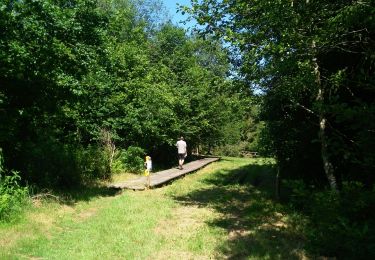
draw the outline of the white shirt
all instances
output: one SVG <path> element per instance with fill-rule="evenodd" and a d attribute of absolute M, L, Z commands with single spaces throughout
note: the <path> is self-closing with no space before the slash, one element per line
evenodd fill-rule
<path fill-rule="evenodd" d="M 178 140 L 180 141 L 177 141 L 176 145 L 178 150 L 178 154 L 186 154 L 186 150 L 187 146 L 186 142 L 182 140 Z"/>
<path fill-rule="evenodd" d="M 146 160 L 146 169 L 149 171 L 153 170 L 152 169 L 152 161 L 150 160 Z"/>

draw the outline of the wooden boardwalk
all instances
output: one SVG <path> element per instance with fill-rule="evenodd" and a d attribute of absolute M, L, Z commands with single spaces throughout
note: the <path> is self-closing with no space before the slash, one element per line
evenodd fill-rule
<path fill-rule="evenodd" d="M 210 158 L 206 158 L 198 160 L 185 164 L 182 170 L 175 168 L 170 169 L 150 174 L 150 189 L 161 185 L 191 172 L 193 172 L 211 163 L 220 159 L 216 157 L 212 157 Z M 143 176 L 138 178 L 117 183 L 109 185 L 110 188 L 122 189 L 143 190 L 147 188 L 147 176 Z"/>

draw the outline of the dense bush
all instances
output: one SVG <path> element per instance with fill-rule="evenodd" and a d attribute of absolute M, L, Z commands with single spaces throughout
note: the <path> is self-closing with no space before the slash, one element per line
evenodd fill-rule
<path fill-rule="evenodd" d="M 215 145 L 226 142 L 226 137 L 233 136 L 231 131 L 223 135 L 223 125 L 232 127 L 233 117 L 243 110 L 228 74 L 230 68 L 227 55 L 219 41 L 198 39 L 194 36 L 188 36 L 185 30 L 165 21 L 155 1 L 111 0 L 94 0 L 60 1 L 49 0 L 15 1 L 0 0 L 0 145 L 4 150 L 6 168 L 18 170 L 23 179 L 39 186 L 52 186 L 65 187 L 100 178 L 107 178 L 111 171 L 141 171 L 144 153 L 131 147 L 116 158 L 115 152 L 131 146 L 142 148 L 157 158 L 160 165 L 168 165 L 176 160 L 169 153 L 179 135 L 183 134 L 188 141 L 190 148 L 204 144 Z M 151 17 L 162 19 L 147 19 Z"/>
<path fill-rule="evenodd" d="M 28 196 L 29 192 L 27 187 L 23 187 L 18 183 L 21 179 L 17 172 L 13 171 L 9 173 L 3 168 L 3 162 L 1 148 L 0 150 L 0 222 L 5 221 L 9 221 L 19 215 L 22 210 L 24 206 L 28 201 Z"/>
<path fill-rule="evenodd" d="M 86 147 L 79 145 L 62 144 L 52 139 L 46 139 L 35 143 L 28 143 L 24 148 L 17 161 L 18 167 L 23 172 L 28 174 L 28 181 L 34 184 L 37 184 L 42 187 L 54 187 L 65 188 L 75 186 L 95 180 L 108 178 L 110 176 L 109 159 L 107 153 L 105 153 L 99 145 L 90 145 Z"/>
<path fill-rule="evenodd" d="M 215 147 L 213 150 L 213 154 L 221 156 L 222 156 L 241 157 L 246 148 L 244 144 L 243 143 L 240 143 L 236 144 L 229 144 L 221 146 Z"/>
<path fill-rule="evenodd" d="M 107 179 L 111 177 L 111 172 L 108 153 L 104 152 L 102 148 L 95 145 L 92 145 L 85 148 L 81 147 L 75 150 L 74 151 L 76 155 L 75 162 L 77 169 L 76 173 L 80 178 L 82 183 L 85 183 L 93 181 Z"/>
<path fill-rule="evenodd" d="M 311 187 L 307 187 L 301 182 L 294 182 L 289 186 L 293 187 L 293 191 L 291 195 L 291 203 L 295 209 L 302 210 L 308 217 L 309 221 L 306 227 L 306 231 L 308 242 L 307 249 L 315 255 L 321 255 L 333 257 L 340 259 L 370 259 L 375 253 L 375 189 L 371 190 L 367 190 L 359 183 L 354 182 L 348 183 L 344 183 L 340 192 L 330 190 L 318 191 L 313 191 Z"/>
<path fill-rule="evenodd" d="M 130 172 L 133 173 L 139 173 L 143 172 L 144 166 L 144 158 L 145 152 L 142 148 L 138 147 L 131 146 L 127 149 L 121 150 L 117 152 L 115 159 L 112 166 L 112 169 L 114 173 L 118 173 L 124 171 Z"/>

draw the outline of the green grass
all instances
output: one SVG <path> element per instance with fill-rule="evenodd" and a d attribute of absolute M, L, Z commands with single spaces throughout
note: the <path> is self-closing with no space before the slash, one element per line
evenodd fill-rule
<path fill-rule="evenodd" d="M 272 200 L 274 185 L 273 161 L 264 159 L 225 158 L 219 162 L 214 163 L 195 173 L 178 180 L 166 186 L 152 190 L 138 192 L 128 191 L 116 194 L 104 188 L 99 187 L 73 193 L 62 202 L 48 200 L 40 203 L 27 212 L 23 220 L 16 225 L 0 226 L 0 259 L 7 259 L 186 259 L 299 259 L 303 257 L 303 239 L 293 216 Z"/>

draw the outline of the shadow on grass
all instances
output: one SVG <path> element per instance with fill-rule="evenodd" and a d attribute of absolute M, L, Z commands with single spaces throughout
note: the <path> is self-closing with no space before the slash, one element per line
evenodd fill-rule
<path fill-rule="evenodd" d="M 38 193 L 40 197 L 44 197 L 47 199 L 52 199 L 57 200 L 60 204 L 72 205 L 80 201 L 90 201 L 96 198 L 101 197 L 105 197 L 114 196 L 120 193 L 121 190 L 108 187 L 104 185 L 94 184 L 96 185 L 90 185 L 75 187 L 74 188 L 61 190 L 57 189 L 51 190 L 42 190 Z"/>
<path fill-rule="evenodd" d="M 209 188 L 194 191 L 186 195 L 173 198 L 183 204 L 195 205 L 212 208 L 219 212 L 221 217 L 213 220 L 208 223 L 211 226 L 225 229 L 228 234 L 227 241 L 216 249 L 228 259 L 262 258 L 271 259 L 300 259 L 303 245 L 301 241 L 303 239 L 281 205 L 277 204 L 272 197 L 275 186 L 275 174 L 272 164 L 260 164 L 262 165 L 251 164 L 237 169 L 228 171 L 222 170 L 201 181 L 207 184 Z"/>
<path fill-rule="evenodd" d="M 122 192 L 122 190 L 117 188 L 111 187 L 96 183 L 90 183 L 92 184 L 84 185 L 68 189 L 61 189 L 43 190 L 39 193 L 51 194 L 53 198 L 57 198 L 60 203 L 70 205 L 74 204 L 79 201 L 89 201 L 95 198 L 99 197 L 114 196 Z M 193 156 L 186 162 L 190 162 L 192 161 L 202 159 L 207 157 L 205 156 Z M 142 177 L 141 175 L 138 177 Z M 166 184 L 169 182 L 165 183 Z"/>

